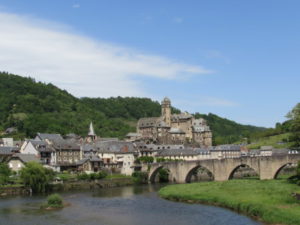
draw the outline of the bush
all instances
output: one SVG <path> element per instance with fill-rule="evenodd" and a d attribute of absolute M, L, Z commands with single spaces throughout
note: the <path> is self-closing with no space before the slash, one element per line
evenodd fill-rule
<path fill-rule="evenodd" d="M 105 171 L 101 171 L 96 174 L 96 179 L 102 179 L 108 176 L 108 173 Z"/>
<path fill-rule="evenodd" d="M 63 201 L 60 195 L 58 194 L 50 194 L 52 195 L 48 196 L 47 201 L 47 206 L 49 207 L 53 207 L 58 208 L 63 207 Z"/>
<path fill-rule="evenodd" d="M 150 156 L 141 156 L 143 157 L 139 157 L 136 161 L 136 162 L 149 163 L 153 163 L 154 159 L 154 157 Z"/>
<path fill-rule="evenodd" d="M 91 180 L 102 179 L 106 177 L 108 175 L 107 172 L 103 171 L 101 171 L 97 173 L 89 173 L 91 174 L 84 173 L 78 174 L 77 177 L 78 180 Z"/>
<path fill-rule="evenodd" d="M 9 177 L 12 173 L 11 169 L 10 169 L 6 163 L 0 163 L 0 184 L 7 184 L 9 181 Z"/>
<path fill-rule="evenodd" d="M 80 173 L 82 174 L 78 174 L 77 177 L 78 180 L 89 180 L 90 178 L 90 176 L 86 173 Z"/>
<path fill-rule="evenodd" d="M 54 172 L 49 169 L 44 168 L 42 165 L 36 162 L 28 162 L 25 167 L 22 168 L 20 172 L 21 176 L 20 176 L 22 180 L 25 185 L 30 187 L 34 193 L 41 193 L 45 192 L 50 188 L 49 183 L 53 178 Z"/>
<path fill-rule="evenodd" d="M 148 181 L 148 173 L 139 171 L 136 171 L 132 173 L 132 176 L 135 183 L 147 183 Z"/>

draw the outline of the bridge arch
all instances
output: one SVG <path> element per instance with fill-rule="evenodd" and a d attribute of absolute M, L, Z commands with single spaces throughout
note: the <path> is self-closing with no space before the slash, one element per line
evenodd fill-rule
<path fill-rule="evenodd" d="M 246 163 L 242 163 L 238 165 L 233 168 L 229 174 L 228 179 L 229 180 L 233 179 L 234 177 L 234 175 L 239 169 L 244 167 L 245 168 L 250 168 L 252 170 L 259 176 L 259 171 L 257 171 L 257 170 Z"/>
<path fill-rule="evenodd" d="M 161 169 L 165 169 L 169 172 L 167 173 L 170 174 L 170 171 L 168 167 L 163 165 L 161 165 L 157 167 L 150 173 L 149 174 L 149 179 L 148 179 L 150 183 L 155 183 L 156 179 L 156 178 L 158 174 Z"/>
<path fill-rule="evenodd" d="M 205 166 L 201 165 L 197 165 L 193 167 L 192 167 L 188 172 L 185 177 L 185 182 L 187 183 L 191 183 L 192 176 L 199 170 L 197 169 L 201 169 L 201 168 L 207 171 L 207 172 L 212 178 L 213 181 L 214 179 L 214 175 L 212 171 L 208 168 Z"/>
<path fill-rule="evenodd" d="M 290 162 L 289 162 L 287 163 L 286 163 L 282 165 L 278 168 L 276 169 L 274 175 L 273 174 L 273 179 L 277 179 L 277 178 L 279 174 L 286 166 L 294 164 Z"/>

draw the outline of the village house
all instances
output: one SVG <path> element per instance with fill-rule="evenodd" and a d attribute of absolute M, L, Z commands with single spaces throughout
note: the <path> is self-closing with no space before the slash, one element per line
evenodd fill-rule
<path fill-rule="evenodd" d="M 77 166 L 77 162 L 82 159 L 82 153 L 80 145 L 75 142 L 66 140 L 55 140 L 57 141 L 53 141 L 52 146 L 53 147 L 55 151 L 56 161 L 56 167 L 60 167 L 60 170 L 65 170 L 69 169 L 76 170 Z"/>
<path fill-rule="evenodd" d="M 220 145 L 218 146 L 210 147 L 209 150 L 211 154 L 211 159 L 215 159 L 232 158 L 237 158 L 241 157 L 242 154 L 241 149 L 241 145 Z"/>
<path fill-rule="evenodd" d="M 52 145 L 45 141 L 33 140 L 26 140 L 21 147 L 20 152 L 20 153 L 25 154 L 33 154 L 39 158 L 40 158 L 40 161 L 42 164 L 52 166 L 56 164 L 56 154 L 55 150 L 52 146 Z"/>
<path fill-rule="evenodd" d="M 121 174 L 130 175 L 133 173 L 134 169 L 134 162 L 138 155 L 138 153 L 133 144 L 133 143 L 122 141 L 102 141 L 95 143 L 95 145 L 98 156 L 103 160 L 103 164 L 106 168 L 111 169 L 116 172 L 120 172 Z"/>
<path fill-rule="evenodd" d="M 160 151 L 156 156 L 156 158 L 162 158 L 166 160 L 179 160 L 186 161 L 201 160 L 210 159 L 210 151 L 206 149 L 196 148 L 186 148 L 188 149 L 180 148 L 171 148 L 169 149 L 165 149 Z"/>
<path fill-rule="evenodd" d="M 8 164 L 9 168 L 13 171 L 18 172 L 24 167 L 26 163 L 34 161 L 39 163 L 40 162 L 39 158 L 35 155 L 31 154 L 27 154 L 15 153 L 16 154 L 12 155 L 8 162 Z"/>

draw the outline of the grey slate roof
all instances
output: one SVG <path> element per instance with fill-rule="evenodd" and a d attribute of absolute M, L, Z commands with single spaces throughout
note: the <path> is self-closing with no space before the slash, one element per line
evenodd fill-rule
<path fill-rule="evenodd" d="M 30 143 L 36 148 L 39 146 L 46 146 L 47 144 L 47 142 L 45 141 L 33 140 L 29 140 Z"/>
<path fill-rule="evenodd" d="M 58 140 L 53 141 L 53 148 L 55 148 L 57 150 L 63 149 L 66 150 L 66 149 L 73 150 L 80 150 L 80 146 L 77 142 L 72 139 L 67 140 L 61 139 L 62 140 L 56 139 Z"/>
<path fill-rule="evenodd" d="M 163 149 L 165 150 L 161 150 L 158 154 L 158 156 L 191 156 L 198 155 L 199 153 L 199 152 L 195 150 L 197 149 Z"/>
<path fill-rule="evenodd" d="M 290 150 L 291 149 L 273 149 L 272 151 L 272 155 L 284 155 L 289 154 Z"/>
<path fill-rule="evenodd" d="M 121 141 L 103 141 L 101 142 L 96 142 L 95 145 L 97 151 L 103 153 L 125 153 L 134 152 L 136 151 L 133 144 L 129 142 Z"/>
<path fill-rule="evenodd" d="M 33 154 L 25 154 L 17 153 L 13 155 L 12 158 L 17 158 L 21 160 L 22 162 L 27 163 L 32 161 L 36 162 L 40 162 L 40 159 L 38 158 Z"/>
<path fill-rule="evenodd" d="M 215 146 L 210 149 L 212 151 L 239 151 L 241 150 L 241 146 L 239 145 L 217 145 L 219 146 Z"/>
<path fill-rule="evenodd" d="M 56 134 L 42 133 L 37 133 L 36 141 L 38 137 L 40 140 L 45 140 L 47 139 L 51 141 L 59 140 L 63 140 L 62 136 L 60 134 Z"/>
<path fill-rule="evenodd" d="M 0 146 L 0 155 L 9 155 L 15 153 L 13 152 L 17 152 L 20 150 L 18 149 L 20 148 L 16 147 Z"/>

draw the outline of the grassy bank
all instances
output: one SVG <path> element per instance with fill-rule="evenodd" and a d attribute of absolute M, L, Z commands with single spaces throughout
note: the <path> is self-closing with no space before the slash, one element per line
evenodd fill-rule
<path fill-rule="evenodd" d="M 256 180 L 230 180 L 232 181 L 220 182 L 208 182 L 176 185 L 172 185 L 162 188 L 159 192 L 161 197 L 172 200 L 202 203 L 216 205 L 226 207 L 247 215 L 258 218 L 263 221 L 272 224 L 300 225 L 300 201 L 293 197 L 292 193 L 300 192 L 300 187 L 294 184 L 290 184 L 285 180 L 268 180 L 264 181 Z"/>

